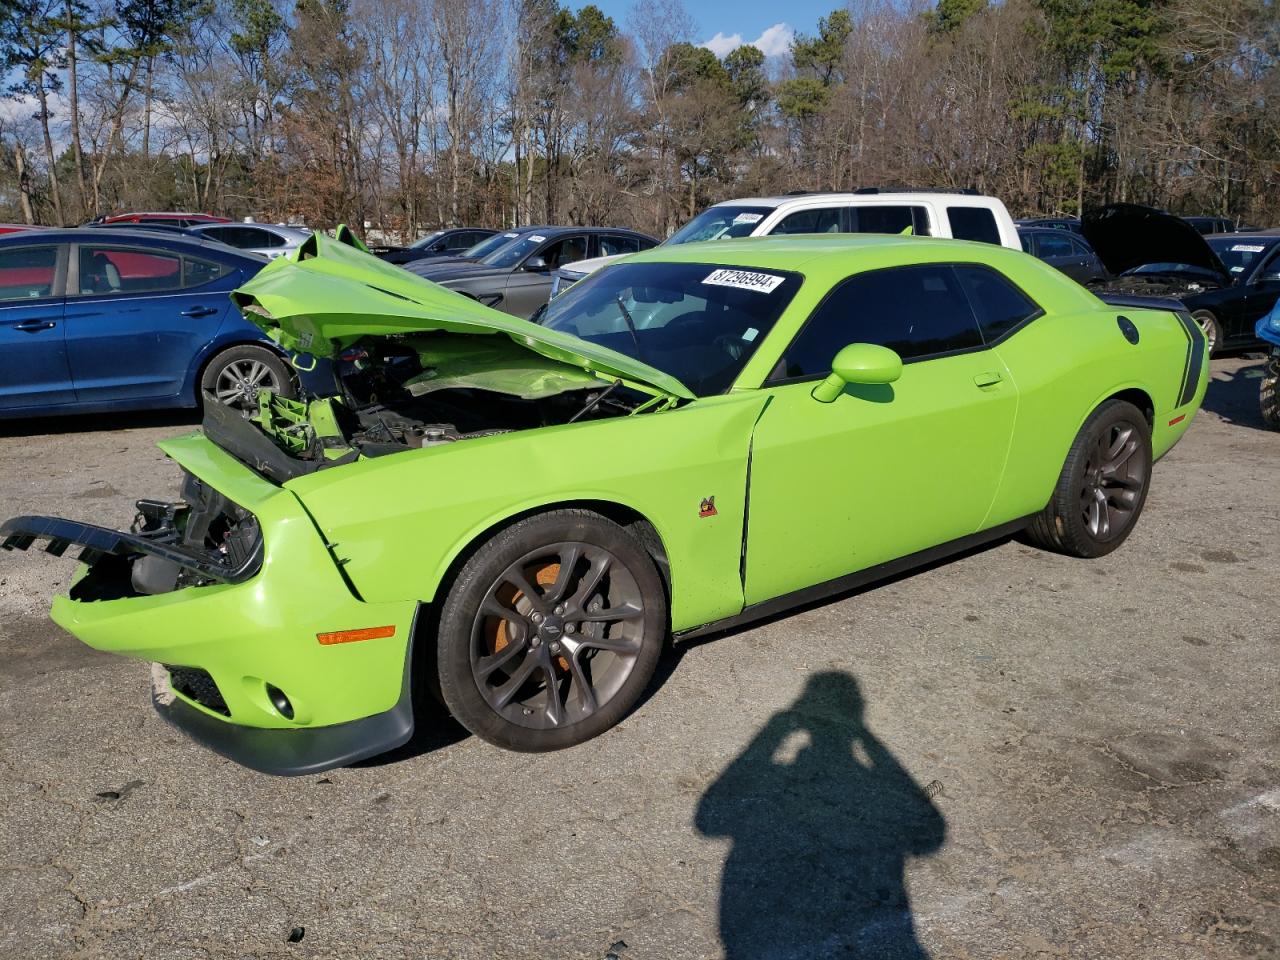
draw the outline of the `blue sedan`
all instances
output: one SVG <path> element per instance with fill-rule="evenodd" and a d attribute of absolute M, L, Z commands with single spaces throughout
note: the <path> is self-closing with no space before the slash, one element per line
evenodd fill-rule
<path fill-rule="evenodd" d="M 227 294 L 254 275 L 267 261 L 212 241 L 161 231 L 70 229 L 26 232 L 0 237 L 0 419 L 73 413 L 198 406 L 206 390 L 222 403 L 248 409 L 262 386 L 292 397 L 297 389 L 296 373 L 280 350 L 234 308 Z"/>

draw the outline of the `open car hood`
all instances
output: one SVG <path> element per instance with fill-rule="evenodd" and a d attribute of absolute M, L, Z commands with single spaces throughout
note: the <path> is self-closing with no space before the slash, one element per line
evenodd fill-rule
<path fill-rule="evenodd" d="M 501 312 L 374 257 L 340 228 L 338 241 L 316 233 L 289 255 L 272 260 L 255 277 L 230 295 L 239 310 L 285 349 L 330 358 L 361 337 L 398 335 L 435 331 L 469 334 L 502 334 L 537 354 L 577 367 L 608 380 L 619 379 L 647 386 L 669 396 L 692 400 L 694 395 L 676 378 L 623 354 Z"/>
<path fill-rule="evenodd" d="M 1134 204 L 1116 203 L 1087 212 L 1081 220 L 1081 231 L 1107 270 L 1116 275 L 1146 264 L 1161 263 L 1180 263 L 1202 268 L 1221 275 L 1227 283 L 1232 277 L 1220 259 L 1192 226 L 1179 218 L 1152 208 Z"/>

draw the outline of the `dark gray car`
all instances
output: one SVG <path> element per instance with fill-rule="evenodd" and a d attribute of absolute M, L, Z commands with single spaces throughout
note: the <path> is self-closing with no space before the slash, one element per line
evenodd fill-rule
<path fill-rule="evenodd" d="M 1108 278 L 1109 274 L 1093 250 L 1083 238 L 1067 230 L 1048 228 L 1019 228 L 1018 233 L 1024 250 L 1063 272 L 1081 284 Z"/>
<path fill-rule="evenodd" d="M 405 269 L 513 315 L 528 319 L 548 299 L 555 271 L 561 266 L 593 257 L 633 253 L 656 246 L 656 238 L 633 231 L 616 228 L 582 227 L 546 227 L 524 232 L 476 262 L 418 262 L 407 264 Z"/>

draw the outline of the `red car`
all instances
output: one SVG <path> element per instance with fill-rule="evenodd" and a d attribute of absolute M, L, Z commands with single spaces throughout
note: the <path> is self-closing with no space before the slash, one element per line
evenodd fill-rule
<path fill-rule="evenodd" d="M 198 224 L 225 223 L 232 222 L 230 218 L 202 213 L 174 212 L 138 212 L 112 215 L 104 217 L 98 222 L 102 224 L 159 224 L 180 227 L 186 227 Z"/>
<path fill-rule="evenodd" d="M 11 223 L 0 223 L 0 235 L 35 229 L 41 229 L 40 227 L 32 225 Z"/>

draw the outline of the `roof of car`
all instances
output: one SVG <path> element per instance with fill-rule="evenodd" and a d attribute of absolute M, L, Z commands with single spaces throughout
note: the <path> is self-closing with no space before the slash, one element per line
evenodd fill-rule
<path fill-rule="evenodd" d="M 310 228 L 293 225 L 273 223 L 255 222 L 233 222 L 226 223 L 201 223 L 193 224 L 185 229 L 192 233 L 204 233 L 210 230 L 233 228 L 254 228 L 279 231 L 294 234 L 304 238 L 313 232 Z"/>
<path fill-rule="evenodd" d="M 1245 232 L 1235 232 L 1215 233 L 1206 235 L 1206 239 L 1229 239 L 1235 241 L 1243 241 L 1251 239 L 1267 242 L 1274 242 L 1280 239 L 1280 227 L 1261 230 L 1252 230 Z"/>
<path fill-rule="evenodd" d="M 902 251 L 918 255 L 920 262 L 930 262 L 956 256 L 960 251 L 979 255 L 974 259 L 987 260 L 1008 257 L 1024 258 L 1024 253 L 993 244 L 950 239 L 878 234 L 841 234 L 797 234 L 713 240 L 674 245 L 662 245 L 628 256 L 625 262 L 675 262 L 702 263 L 770 269 L 797 270 L 820 261 L 862 253 Z"/>
<path fill-rule="evenodd" d="M 934 199 L 942 199 L 954 205 L 979 205 L 990 202 L 993 198 L 986 195 L 955 192 L 931 191 L 863 192 L 834 192 L 816 191 L 783 195 L 737 198 L 719 202 L 712 206 L 755 206 L 778 207 L 791 203 L 798 203 L 817 199 L 868 204 L 886 201 L 900 201 Z"/>
<path fill-rule="evenodd" d="M 157 246 L 170 246 L 177 244 L 195 248 L 212 249 L 225 254 L 233 254 L 252 260 L 262 260 L 252 254 L 229 246 L 218 241 L 189 232 L 162 229 L 154 230 L 140 226 L 136 228 L 120 228 L 105 232 L 100 229 L 85 227 L 57 228 L 45 228 L 10 234 L 0 235 L 0 245 L 27 244 L 46 240 L 63 243 L 87 242 L 116 244 L 134 242 Z"/>
<path fill-rule="evenodd" d="M 520 227 L 500 232 L 525 232 L 536 231 L 551 236 L 556 236 L 568 233 L 620 233 L 643 237 L 648 237 L 648 235 L 629 228 L 602 226 L 541 226 L 537 227 Z"/>

